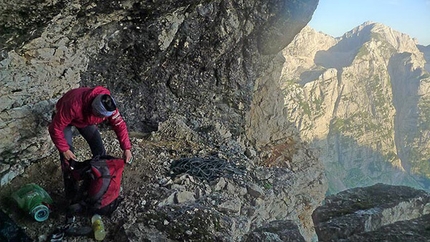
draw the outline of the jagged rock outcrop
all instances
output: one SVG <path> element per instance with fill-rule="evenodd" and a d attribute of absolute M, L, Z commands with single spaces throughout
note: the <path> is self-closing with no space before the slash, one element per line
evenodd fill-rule
<path fill-rule="evenodd" d="M 322 165 L 301 140 L 294 126 L 286 120 L 279 79 L 283 57 L 279 53 L 309 21 L 317 5 L 317 0 L 297 1 L 293 0 L 241 1 L 220 0 L 212 1 L 164 1 L 160 2 L 132 0 L 115 2 L 78 0 L 38 1 L 20 1 L 13 0 L 1 4 L 0 27 L 6 31 L 0 38 L 0 78 L 1 82 L 0 97 L 0 165 L 1 185 L 7 184 L 33 162 L 56 153 L 48 136 L 47 128 L 54 103 L 67 90 L 80 86 L 104 85 L 111 90 L 134 138 L 140 137 L 184 139 L 198 144 L 192 154 L 207 155 L 208 150 L 231 159 L 235 156 L 247 165 L 255 165 L 253 174 L 268 182 L 269 190 L 261 190 L 260 183 L 252 187 L 249 200 L 239 197 L 226 201 L 220 200 L 219 208 L 213 209 L 216 218 L 225 218 L 224 233 L 219 236 L 227 241 L 237 240 L 252 229 L 258 234 L 260 226 L 271 221 L 291 221 L 296 224 L 305 240 L 310 241 L 315 235 L 310 215 L 323 198 L 326 187 Z M 164 203 L 145 215 L 169 213 L 173 216 L 169 191 L 159 194 L 160 186 L 148 187 L 148 193 L 157 194 Z M 193 201 L 190 190 L 177 188 L 175 200 L 191 213 L 199 204 L 187 207 Z M 164 221 L 152 219 L 149 224 L 140 224 L 137 230 L 129 234 L 140 233 L 154 229 L 154 225 L 163 225 Z M 229 218 L 239 212 L 237 204 L 256 212 L 244 217 Z M 191 214 L 186 222 L 198 224 L 207 214 Z M 243 186 L 226 192 L 236 196 L 243 193 Z M 186 228 L 178 225 L 179 231 L 186 236 Z M 208 220 L 208 227 L 217 221 Z M 154 156 L 159 163 L 164 158 Z M 125 227 L 136 221 L 128 221 Z"/>
<path fill-rule="evenodd" d="M 426 46 L 419 45 L 417 46 L 420 51 L 423 52 L 425 60 L 426 60 L 425 68 L 427 72 L 430 72 L 430 45 Z"/>
<path fill-rule="evenodd" d="M 425 60 L 423 54 L 418 48 L 414 39 L 379 23 L 366 22 L 337 39 L 315 31 L 309 27 L 305 28 L 283 52 L 286 59 L 282 76 L 285 93 L 285 102 L 288 112 L 289 120 L 296 124 L 300 131 L 301 137 L 319 150 L 326 168 L 330 192 L 337 192 L 348 188 L 371 185 L 377 182 L 408 185 L 416 187 L 427 187 L 426 180 L 429 174 L 427 169 L 429 140 L 429 74 L 425 70 Z"/>
<path fill-rule="evenodd" d="M 417 190 L 410 187 L 402 186 L 395 186 L 383 184 L 377 184 L 372 186 L 352 189 L 328 196 L 325 200 L 324 205 L 316 209 L 313 214 L 313 217 L 319 241 L 428 241 L 430 237 L 428 227 L 430 223 L 428 219 L 430 211 L 430 194 L 422 190 Z"/>

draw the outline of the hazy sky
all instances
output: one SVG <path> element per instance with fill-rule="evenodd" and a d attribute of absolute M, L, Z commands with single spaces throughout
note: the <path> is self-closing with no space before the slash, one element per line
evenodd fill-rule
<path fill-rule="evenodd" d="M 395 30 L 409 35 L 414 38 L 418 39 L 418 43 L 422 45 L 430 45 L 430 0 L 319 0 L 319 3 L 309 24 L 314 29 L 330 35 L 334 37 L 338 37 L 367 21 L 378 22 L 390 27 Z"/>

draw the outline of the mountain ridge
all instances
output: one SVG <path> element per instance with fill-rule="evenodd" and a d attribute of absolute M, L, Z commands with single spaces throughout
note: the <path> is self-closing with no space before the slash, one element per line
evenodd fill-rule
<path fill-rule="evenodd" d="M 337 39 L 345 38 L 354 34 L 358 31 L 360 31 L 364 28 L 368 27 L 369 26 L 378 26 L 386 29 L 387 30 L 399 33 L 406 36 L 411 39 L 415 42 L 417 46 L 428 47 L 430 48 L 430 44 L 427 45 L 418 43 L 418 39 L 410 35 L 397 30 L 396 29 L 382 23 L 368 20 L 347 31 L 340 36 L 334 36 L 324 32 L 325 31 L 315 30 L 315 31 L 331 37 Z M 312 28 L 311 26 L 307 26 L 307 27 Z"/>
<path fill-rule="evenodd" d="M 281 79 L 285 94 L 285 103 L 290 121 L 296 124 L 303 138 L 311 143 L 320 153 L 330 181 L 330 191 L 335 192 L 357 186 L 370 185 L 376 182 L 384 182 L 390 184 L 405 184 L 423 189 L 428 172 L 425 163 L 428 152 L 422 147 L 428 147 L 428 122 L 426 117 L 429 113 L 428 94 L 429 79 L 426 64 L 425 53 L 421 52 L 422 47 L 417 45 L 416 40 L 383 24 L 370 22 L 366 22 L 337 38 L 314 30 L 308 26 L 303 29 L 283 52 L 285 62 Z"/>

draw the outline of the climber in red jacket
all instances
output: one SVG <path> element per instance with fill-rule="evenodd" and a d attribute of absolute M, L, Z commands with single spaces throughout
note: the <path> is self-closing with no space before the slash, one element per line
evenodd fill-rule
<path fill-rule="evenodd" d="M 93 157 L 107 154 L 97 127 L 97 124 L 107 120 L 115 132 L 121 148 L 123 151 L 123 158 L 126 163 L 131 163 L 132 159 L 131 146 L 126 124 L 119 112 L 117 108 L 114 100 L 110 95 L 110 91 L 104 87 L 98 86 L 94 88 L 84 87 L 73 89 L 64 94 L 57 102 L 55 114 L 49 127 L 49 132 L 52 140 L 60 153 L 60 158 L 62 165 L 66 194 L 67 199 L 73 199 L 77 188 L 77 185 L 65 167 L 65 163 L 71 160 L 76 160 L 74 153 L 74 148 L 72 142 L 72 126 L 76 127 L 79 132 L 89 144 Z"/>

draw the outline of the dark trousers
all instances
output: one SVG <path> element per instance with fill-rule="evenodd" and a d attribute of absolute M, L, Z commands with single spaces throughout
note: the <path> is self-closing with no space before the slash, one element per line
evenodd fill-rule
<path fill-rule="evenodd" d="M 102 141 L 100 133 L 96 125 L 92 125 L 82 128 L 76 128 L 86 141 L 90 147 L 93 157 L 99 156 L 106 155 L 106 151 Z M 70 168 L 70 163 L 64 159 L 64 155 L 60 151 L 60 157 L 63 175 L 64 181 L 66 199 L 72 203 L 76 202 L 77 197 L 76 196 L 79 188 L 79 184 L 77 180 L 73 177 Z M 72 139 L 73 137 L 72 126 L 67 126 L 65 130 L 63 131 L 67 142 L 71 151 L 74 153 L 74 149 Z"/>

